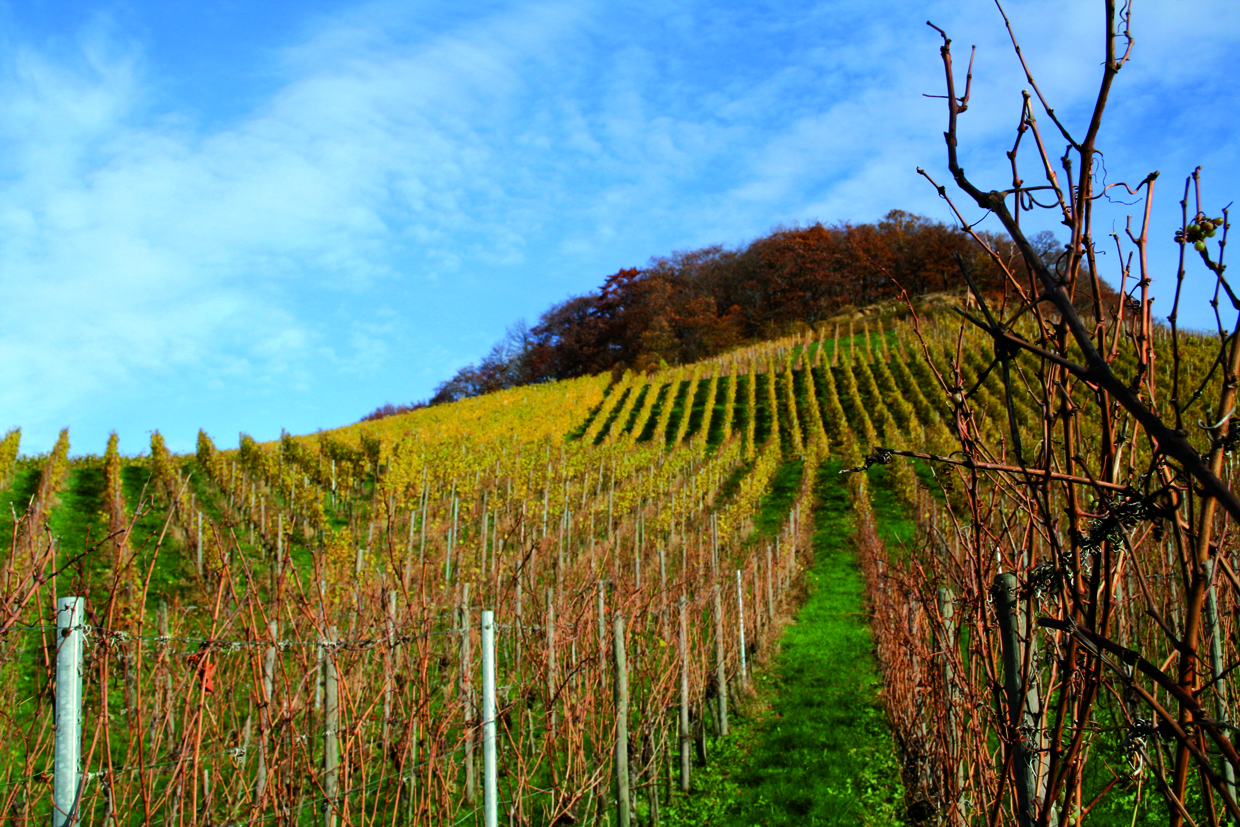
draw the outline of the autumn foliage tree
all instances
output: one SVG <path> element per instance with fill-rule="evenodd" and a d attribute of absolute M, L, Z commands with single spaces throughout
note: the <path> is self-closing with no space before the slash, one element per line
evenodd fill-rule
<path fill-rule="evenodd" d="M 814 325 L 848 308 L 897 298 L 905 290 L 911 296 L 966 289 L 954 256 L 961 256 L 981 291 L 1002 295 L 1007 288 L 1002 267 L 975 245 L 965 230 L 895 209 L 877 223 L 780 227 L 738 250 L 716 245 L 653 259 L 643 268 L 624 268 L 605 278 L 597 290 L 568 298 L 545 311 L 532 329 L 518 322 L 479 363 L 467 365 L 438 386 L 428 404 L 448 402 L 527 384 L 628 369 L 648 372 L 661 366 L 691 363 L 748 342 L 777 337 L 800 325 Z M 1010 267 L 1020 258 L 1020 250 L 1005 236 L 980 233 Z M 1051 233 L 1043 233 L 1030 239 L 1050 265 L 1063 250 Z M 411 406 L 383 406 L 365 417 L 373 420 L 415 408 Z M 1092 299 L 1087 290 L 1078 296 L 1084 307 Z"/>
<path fill-rule="evenodd" d="M 739 250 L 714 246 L 654 259 L 643 269 L 623 269 L 606 279 L 596 292 L 572 298 L 547 310 L 531 331 L 530 380 L 560 379 L 620 368 L 649 370 L 663 364 L 683 364 L 705 358 L 744 342 L 779 336 L 795 326 L 817 323 L 848 308 L 896 298 L 904 289 L 914 296 L 936 291 L 963 290 L 965 285 L 954 257 L 962 257 L 983 292 L 1004 293 L 1003 269 L 973 245 L 967 232 L 896 209 L 876 224 L 841 224 L 777 229 Z M 990 246 L 1015 262 L 1021 253 L 1006 237 L 987 236 Z M 1049 232 L 1035 238 L 1047 258 L 1058 256 L 1058 246 Z"/>

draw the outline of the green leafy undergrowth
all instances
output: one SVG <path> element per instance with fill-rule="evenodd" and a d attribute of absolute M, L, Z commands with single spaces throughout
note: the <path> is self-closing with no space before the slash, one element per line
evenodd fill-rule
<path fill-rule="evenodd" d="M 903 793 L 895 747 L 877 696 L 879 685 L 864 608 L 863 585 L 848 539 L 852 531 L 849 496 L 838 474 L 838 462 L 822 466 L 817 482 L 820 505 L 816 515 L 815 565 L 805 573 L 807 599 L 783 637 L 780 650 L 768 668 L 755 675 L 756 696 L 728 738 L 716 744 L 708 767 L 696 769 L 692 793 L 664 811 L 663 823 L 678 827 L 694 825 L 778 826 L 783 825 L 902 825 Z"/>

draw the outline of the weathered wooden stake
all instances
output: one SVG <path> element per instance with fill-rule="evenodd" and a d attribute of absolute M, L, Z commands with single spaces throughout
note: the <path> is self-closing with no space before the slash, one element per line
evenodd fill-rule
<path fill-rule="evenodd" d="M 555 639 L 555 589 L 548 588 L 545 593 L 546 603 L 546 635 L 547 657 L 547 705 L 548 727 L 554 739 L 554 733 L 557 729 L 556 700 L 556 662 Z"/>
<path fill-rule="evenodd" d="M 337 798 L 339 790 L 339 744 L 338 740 L 339 722 L 338 673 L 335 657 L 334 648 L 337 637 L 337 629 L 333 625 L 329 630 L 327 639 L 321 647 L 325 673 L 324 677 L 325 711 L 324 742 L 324 827 L 335 827 L 337 812 Z"/>
<path fill-rule="evenodd" d="M 1207 593 L 1205 609 L 1205 619 L 1206 633 L 1210 638 L 1211 673 L 1214 681 L 1216 720 L 1221 724 L 1225 724 L 1229 721 L 1225 681 L 1220 679 L 1224 671 L 1222 645 L 1223 632 L 1218 623 L 1218 614 L 1216 592 L 1213 584 L 1214 560 L 1210 559 L 1206 563 L 1205 575 L 1210 585 Z M 1236 782 L 1235 771 L 1231 763 L 1224 757 L 1220 757 L 1221 769 L 1227 791 L 1234 800 L 1236 794 Z"/>
<path fill-rule="evenodd" d="M 681 792 L 688 793 L 690 789 L 691 773 L 691 741 L 689 697 L 689 674 L 687 658 L 688 640 L 687 598 L 681 594 L 679 601 L 679 627 L 678 646 L 681 669 L 679 723 L 680 759 L 681 770 L 680 774 Z"/>
<path fill-rule="evenodd" d="M 260 708 L 259 721 L 260 732 L 255 789 L 255 797 L 260 806 L 266 797 L 267 781 L 267 758 L 268 744 L 272 727 L 272 710 L 274 698 L 274 678 L 276 654 L 276 645 L 278 638 L 278 621 L 273 619 L 268 624 L 268 632 L 271 642 L 264 653 L 262 680 L 263 695 Z"/>
<path fill-rule="evenodd" d="M 397 660 L 399 652 L 395 639 L 397 592 L 390 589 L 386 595 L 386 621 L 388 645 L 384 653 L 384 686 L 382 736 L 385 754 L 387 753 L 391 740 L 391 730 L 394 689 L 394 673 L 398 666 Z"/>
<path fill-rule="evenodd" d="M 471 613 L 469 605 L 469 584 L 462 584 L 462 595 L 458 611 L 460 639 L 460 650 L 459 697 L 462 704 L 465 730 L 464 757 L 465 781 L 465 800 L 472 805 L 476 799 L 476 787 L 474 761 L 474 751 L 475 733 L 472 727 L 472 722 L 475 715 L 472 688 L 472 662 Z"/>
<path fill-rule="evenodd" d="M 1023 655 L 1021 614 L 1017 602 L 1017 576 L 1010 572 L 997 575 L 993 582 L 992 593 L 1001 637 L 1005 691 L 1008 709 L 1008 733 L 1012 743 L 1018 822 L 1021 827 L 1031 827 L 1038 815 L 1037 764 L 1039 758 L 1036 748 L 1031 750 L 1026 744 L 1023 733 L 1033 731 L 1038 724 L 1038 701 L 1036 692 L 1028 692 L 1022 673 Z"/>
<path fill-rule="evenodd" d="M 717 693 L 718 731 L 719 736 L 726 736 L 729 732 L 727 697 L 726 658 L 724 643 L 724 629 L 722 603 L 722 586 L 718 579 L 716 567 L 715 583 L 713 587 L 712 606 L 715 646 L 716 671 L 715 678 Z"/>
<path fill-rule="evenodd" d="M 768 613 L 768 622 L 773 623 L 775 615 L 775 603 L 773 579 L 773 559 L 771 551 L 768 545 L 766 556 L 766 578 Z"/>

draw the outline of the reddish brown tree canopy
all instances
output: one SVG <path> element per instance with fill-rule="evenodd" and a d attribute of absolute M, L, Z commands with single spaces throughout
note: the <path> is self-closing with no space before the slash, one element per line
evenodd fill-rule
<path fill-rule="evenodd" d="M 797 325 L 812 324 L 836 314 L 848 306 L 862 306 L 897 297 L 904 288 L 913 296 L 966 287 L 954 254 L 959 254 L 982 291 L 996 295 L 1011 290 L 999 266 L 964 231 L 895 209 L 877 224 L 816 224 L 803 228 L 780 228 L 736 251 L 716 246 L 655 259 L 644 269 L 625 269 L 607 278 L 597 292 L 575 297 L 546 311 L 532 331 L 529 381 L 565 378 L 619 368 L 649 370 L 660 365 L 692 362 L 745 342 L 779 336 Z M 992 248 L 1015 264 L 1021 259 L 1005 237 L 983 236 Z M 1053 237 L 1047 232 L 1038 238 L 1051 263 L 1057 251 Z M 1023 266 L 1013 272 L 1024 280 Z"/>
<path fill-rule="evenodd" d="M 607 277 L 596 291 L 567 299 L 544 312 L 534 328 L 511 331 L 478 365 L 469 365 L 438 386 L 431 405 L 524 384 L 625 369 L 648 371 L 664 364 L 680 364 L 699 360 L 749 341 L 778 337 L 799 325 L 815 324 L 850 306 L 863 306 L 898 297 L 903 288 L 912 296 L 966 288 L 954 254 L 959 254 L 982 292 L 1014 295 L 1001 268 L 963 230 L 895 209 L 877 223 L 779 228 L 736 251 L 714 246 L 654 259 L 644 269 L 627 268 Z M 1027 289 L 1031 283 L 1017 251 L 1006 237 L 982 235 Z M 1050 232 L 1033 239 L 1050 266 L 1061 250 Z"/>

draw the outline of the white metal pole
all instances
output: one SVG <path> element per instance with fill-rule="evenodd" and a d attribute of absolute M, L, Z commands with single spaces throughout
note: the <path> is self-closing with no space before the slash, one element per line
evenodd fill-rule
<path fill-rule="evenodd" d="M 482 615 L 481 635 L 482 649 L 482 710 L 484 775 L 484 809 L 485 827 L 498 827 L 497 751 L 496 730 L 494 613 L 490 610 L 483 610 Z"/>
<path fill-rule="evenodd" d="M 67 827 L 75 820 L 80 783 L 81 745 L 80 727 L 82 686 L 81 663 L 82 657 L 84 597 L 64 597 L 57 600 L 57 658 L 55 692 L 54 781 L 52 827 Z"/>
<path fill-rule="evenodd" d="M 739 568 L 736 572 L 736 587 L 738 607 L 738 619 L 740 666 L 741 687 L 746 689 L 748 680 L 747 671 L 747 662 L 745 628 L 744 602 L 743 597 L 742 574 Z"/>

